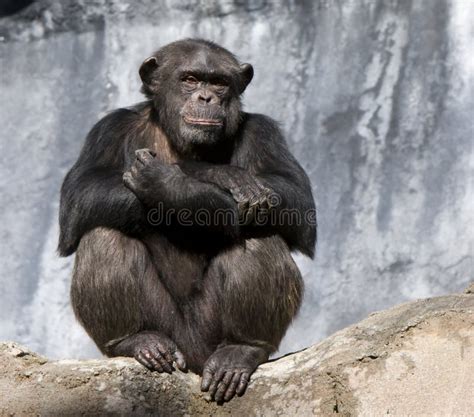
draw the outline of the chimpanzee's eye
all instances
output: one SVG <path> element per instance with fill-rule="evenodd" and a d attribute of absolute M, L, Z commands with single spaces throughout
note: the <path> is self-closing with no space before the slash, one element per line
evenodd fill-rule
<path fill-rule="evenodd" d="M 214 83 L 215 91 L 219 94 L 223 94 L 226 90 L 228 86 L 225 82 L 216 82 L 218 83 Z"/>
<path fill-rule="evenodd" d="M 193 85 L 198 83 L 198 80 L 194 77 L 190 75 L 188 75 L 183 78 L 183 82 L 185 82 Z"/>

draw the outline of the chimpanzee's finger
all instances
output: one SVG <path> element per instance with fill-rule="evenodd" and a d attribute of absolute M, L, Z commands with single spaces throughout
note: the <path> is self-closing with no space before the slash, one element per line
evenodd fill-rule
<path fill-rule="evenodd" d="M 245 372 L 241 374 L 240 381 L 239 383 L 236 391 L 237 395 L 241 396 L 244 394 L 248 384 L 250 376 L 250 374 L 246 372 Z"/>
<path fill-rule="evenodd" d="M 132 164 L 132 165 L 130 169 L 130 172 L 132 176 L 132 177 L 136 177 L 138 174 L 138 168 L 136 163 Z"/>
<path fill-rule="evenodd" d="M 230 401 L 235 395 L 237 386 L 240 381 L 241 377 L 241 373 L 239 372 L 235 372 L 231 381 L 225 393 L 224 397 L 224 401 Z"/>
<path fill-rule="evenodd" d="M 160 372 L 167 371 L 163 369 L 162 362 L 160 359 L 160 353 L 156 349 L 148 348 L 147 349 L 143 349 L 141 353 L 145 356 L 145 357 L 153 366 L 156 371 Z"/>
<path fill-rule="evenodd" d="M 210 368 L 205 367 L 203 371 L 202 379 L 201 384 L 201 391 L 208 391 L 210 387 L 212 380 L 213 376 L 213 372 L 208 369 Z"/>
<path fill-rule="evenodd" d="M 224 396 L 230 383 L 231 383 L 234 373 L 233 371 L 227 371 L 224 375 L 223 379 L 222 379 L 218 385 L 215 395 L 215 401 L 219 403 L 222 403 L 224 399 Z"/>
<path fill-rule="evenodd" d="M 186 371 L 187 369 L 187 367 L 185 359 L 183 354 L 177 348 L 173 353 L 173 357 L 178 368 L 182 371 Z"/>
<path fill-rule="evenodd" d="M 134 188 L 134 181 L 132 175 L 130 171 L 128 171 L 123 174 L 122 179 L 124 184 L 127 188 L 132 189 Z"/>
<path fill-rule="evenodd" d="M 135 153 L 136 158 L 141 164 L 145 164 L 150 161 L 153 160 L 156 155 L 156 154 L 151 151 L 151 150 L 147 148 L 143 148 L 143 149 L 136 150 Z"/>
<path fill-rule="evenodd" d="M 248 210 L 248 201 L 241 201 L 243 202 L 239 202 L 237 208 L 238 208 L 238 212 L 241 217 L 244 218 L 244 216 Z"/>
<path fill-rule="evenodd" d="M 169 349 L 164 349 L 162 350 L 162 354 L 166 361 L 167 361 L 171 366 L 173 362 L 173 358 L 171 350 L 168 348 Z"/>
<path fill-rule="evenodd" d="M 219 383 L 223 377 L 225 373 L 225 371 L 221 369 L 219 369 L 214 375 L 210 386 L 209 388 L 209 392 L 212 399 L 214 399 L 216 391 Z"/>
<path fill-rule="evenodd" d="M 245 213 L 243 225 L 248 225 L 252 223 L 255 218 L 256 213 L 257 209 L 257 205 L 251 205 L 253 206 L 249 206 L 248 210 Z"/>
<path fill-rule="evenodd" d="M 259 195 L 258 204 L 259 209 L 263 209 L 266 210 L 270 208 L 269 206 L 269 202 L 267 198 L 267 195 L 263 194 Z"/>
<path fill-rule="evenodd" d="M 139 352 L 135 357 L 136 360 L 149 369 L 153 371 L 163 372 L 163 370 L 160 364 L 154 359 L 148 355 L 144 352 Z"/>
<path fill-rule="evenodd" d="M 154 346 L 152 352 L 152 353 L 154 357 L 160 364 L 164 371 L 164 372 L 169 373 L 171 374 L 173 370 L 172 366 L 167 362 L 164 356 L 162 350 L 164 349 L 160 349 L 159 346 Z"/>

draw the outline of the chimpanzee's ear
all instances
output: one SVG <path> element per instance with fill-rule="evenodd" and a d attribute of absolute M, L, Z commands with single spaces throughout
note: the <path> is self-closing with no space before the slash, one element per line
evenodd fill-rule
<path fill-rule="evenodd" d="M 254 72 L 252 65 L 248 63 L 245 63 L 240 65 L 240 74 L 242 82 L 241 83 L 240 94 L 242 94 L 246 88 L 253 78 Z"/>
<path fill-rule="evenodd" d="M 140 67 L 139 72 L 142 81 L 145 85 L 149 85 L 153 83 L 153 75 L 155 71 L 158 67 L 158 61 L 156 57 L 155 56 L 151 56 L 144 61 Z"/>

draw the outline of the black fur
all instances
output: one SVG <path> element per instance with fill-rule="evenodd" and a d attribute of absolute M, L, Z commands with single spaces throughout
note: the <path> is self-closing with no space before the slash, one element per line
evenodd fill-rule
<path fill-rule="evenodd" d="M 181 369 L 188 368 L 203 375 L 202 387 L 217 401 L 225 401 L 243 393 L 251 374 L 277 347 L 300 305 L 303 288 L 300 274 L 290 254 L 295 249 L 313 257 L 316 234 L 315 224 L 305 221 L 305 213 L 315 210 L 308 177 L 291 154 L 275 122 L 266 116 L 241 112 L 239 97 L 254 74 L 250 64 L 240 65 L 231 53 L 212 43 L 200 40 L 185 40 L 168 45 L 146 60 L 140 70 L 144 92 L 149 100 L 131 108 L 116 110 L 99 121 L 90 132 L 78 160 L 64 180 L 61 193 L 59 254 L 67 256 L 77 250 L 71 293 L 74 310 L 79 320 L 102 351 L 109 356 L 132 356 L 150 369 L 171 372 L 173 363 Z M 193 219 L 190 225 L 181 224 L 178 212 L 184 208 L 193 215 L 204 209 L 212 221 L 201 225 Z M 167 213 L 173 212 L 166 224 L 153 224 L 149 213 L 159 206 Z M 287 210 L 300 214 L 300 222 L 271 221 Z M 215 214 L 224 209 L 229 221 L 216 220 Z"/>

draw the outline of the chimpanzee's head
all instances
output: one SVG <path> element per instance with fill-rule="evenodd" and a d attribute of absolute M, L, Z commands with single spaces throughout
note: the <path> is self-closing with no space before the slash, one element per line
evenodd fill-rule
<path fill-rule="evenodd" d="M 143 83 L 142 92 L 153 101 L 159 116 L 159 123 L 178 151 L 184 152 L 193 147 L 201 145 L 208 146 L 235 135 L 240 121 L 240 96 L 253 77 L 253 67 L 249 64 L 240 64 L 232 53 L 214 43 L 204 40 L 186 39 L 169 44 L 144 61 L 139 71 Z"/>

